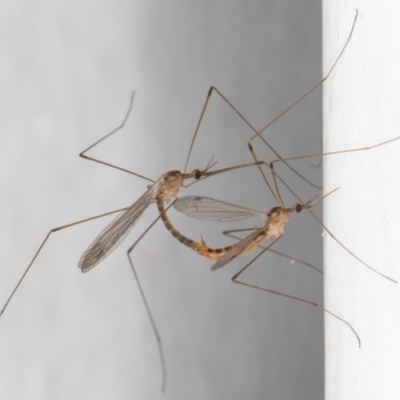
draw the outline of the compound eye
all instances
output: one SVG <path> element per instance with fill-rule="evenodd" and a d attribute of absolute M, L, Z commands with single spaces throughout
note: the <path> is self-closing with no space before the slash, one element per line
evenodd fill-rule
<path fill-rule="evenodd" d="M 301 204 L 297 203 L 295 207 L 295 211 L 298 213 L 300 213 L 302 211 L 303 207 Z"/>
<path fill-rule="evenodd" d="M 194 178 L 197 180 L 201 178 L 202 174 L 202 172 L 200 170 L 196 169 L 192 172 L 194 173 Z"/>

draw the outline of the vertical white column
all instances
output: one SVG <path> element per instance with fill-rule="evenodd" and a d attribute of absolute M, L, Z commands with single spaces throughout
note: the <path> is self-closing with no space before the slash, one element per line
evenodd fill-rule
<path fill-rule="evenodd" d="M 323 2 L 323 64 L 325 73 L 329 70 L 348 37 L 357 9 L 358 17 L 351 41 L 333 73 L 324 86 L 323 104 L 324 122 L 324 152 L 370 146 L 400 135 L 400 1 L 341 1 L 335 0 Z M 400 283 L 394 283 L 370 270 L 343 248 L 325 232 L 325 307 L 351 323 L 360 337 L 361 349 L 355 336 L 345 324 L 328 315 L 325 319 L 326 337 L 326 399 L 394 399 L 400 397 Z M 365 151 L 328 156 L 324 160 L 324 188 L 326 192 L 337 187 L 341 188 L 324 201 L 324 219 L 326 225 L 347 248 L 368 265 L 399 282 L 400 277 L 400 140 L 381 147 Z"/>

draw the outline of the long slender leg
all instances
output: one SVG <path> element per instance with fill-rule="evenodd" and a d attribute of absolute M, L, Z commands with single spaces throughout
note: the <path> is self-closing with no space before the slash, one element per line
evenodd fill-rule
<path fill-rule="evenodd" d="M 297 175 L 302 179 L 315 188 L 322 189 L 322 188 L 312 183 L 290 166 L 272 147 L 261 135 L 269 127 L 317 88 L 323 84 L 328 78 L 339 61 L 349 42 L 353 33 L 358 15 L 358 10 L 357 10 L 351 30 L 346 42 L 337 58 L 326 76 L 315 85 L 307 92 L 299 98 L 288 107 L 260 130 L 257 131 L 252 125 L 222 93 L 215 86 L 211 86 L 206 97 L 206 99 L 191 143 L 184 170 L 185 172 L 187 167 L 193 146 L 206 109 L 212 94 L 215 91 L 236 113 L 248 126 L 254 133 L 254 135 L 248 142 L 249 148 L 254 138 L 259 137 L 282 162 L 283 162 Z"/>
<path fill-rule="evenodd" d="M 199 129 L 207 107 L 210 99 L 213 92 L 216 92 L 235 112 L 246 124 L 255 134 L 254 138 L 259 133 L 242 114 L 237 109 L 227 98 L 227 97 L 223 95 L 221 91 L 215 87 L 211 86 L 206 97 L 206 99 L 192 140 L 187 158 L 185 165 L 184 172 L 186 172 L 187 167 L 193 146 Z M 322 188 L 314 184 L 308 180 L 294 169 L 287 163 L 288 168 L 289 168 L 298 176 L 310 185 L 318 189 Z M 279 159 L 283 158 L 279 154 L 268 142 L 264 140 L 266 144 Z M 268 125 L 267 126 L 271 125 L 271 123 Z"/>
<path fill-rule="evenodd" d="M 344 52 L 352 36 L 358 15 L 358 10 L 357 10 L 350 33 L 341 51 L 332 66 L 327 75 L 315 85 L 307 92 L 288 107 L 276 117 L 260 130 L 257 131 L 250 123 L 224 95 L 215 86 L 211 86 L 206 97 L 192 140 L 184 167 L 184 173 L 186 172 L 191 153 L 204 115 L 212 94 L 215 91 L 236 113 L 248 126 L 254 133 L 254 136 L 248 141 L 248 146 L 255 137 L 259 137 L 274 153 L 279 159 L 283 159 L 261 135 L 265 130 L 311 93 L 317 88 L 322 85 L 325 80 L 327 80 Z M 309 181 L 295 170 L 288 164 L 286 164 L 292 171 L 309 184 L 321 190 L 321 188 Z"/>
<path fill-rule="evenodd" d="M 270 183 L 265 174 L 261 165 L 258 165 L 258 168 L 262 176 L 265 183 L 279 205 L 284 209 L 284 205 L 282 199 L 279 194 L 274 191 Z M 259 161 L 251 143 L 248 143 L 248 147 L 250 152 L 252 156 L 256 162 L 260 162 Z M 269 166 L 270 165 L 265 162 L 265 165 Z"/>
<path fill-rule="evenodd" d="M 324 229 L 335 241 L 353 257 L 369 269 L 381 276 L 397 284 L 397 281 L 380 272 L 365 262 L 343 244 L 323 223 L 315 214 L 312 210 L 308 209 L 307 210 L 313 217 Z M 279 179 L 282 184 L 295 196 L 300 203 L 304 204 L 303 200 L 297 195 L 283 179 L 278 175 L 274 169 L 274 162 L 265 164 L 273 172 L 273 176 Z M 361 151 L 370 149 L 378 147 L 389 143 L 399 139 L 400 137 L 396 137 L 387 141 L 368 147 L 354 149 L 354 151 Z M 351 152 L 353 150 L 344 150 L 336 152 L 326 153 L 322 155 L 331 155 L 335 154 Z M 279 162 L 281 160 L 276 160 L 275 162 Z M 314 157 L 319 155 L 313 155 Z"/>
<path fill-rule="evenodd" d="M 160 214 L 140 236 L 127 251 L 127 254 L 129 262 L 140 292 L 142 298 L 148 315 L 156 338 L 158 346 L 161 364 L 162 370 L 162 384 L 161 389 L 164 394 L 167 382 L 167 371 L 164 353 L 162 343 L 161 337 L 160 335 L 149 305 L 132 260 L 131 257 L 131 253 L 136 246 L 161 217 Z M 165 210 L 164 212 L 168 211 L 174 202 L 172 202 Z"/>
<path fill-rule="evenodd" d="M 263 177 L 263 178 L 270 190 L 281 205 L 282 207 L 283 203 L 276 180 L 277 175 L 274 171 L 274 163 L 282 162 L 288 165 L 287 162 L 299 159 L 316 156 L 320 157 L 324 155 L 343 153 L 353 151 L 359 151 L 366 150 L 386 144 L 398 139 L 400 138 L 398 137 L 392 139 L 373 146 L 366 147 L 350 150 L 346 150 L 335 152 L 305 156 L 287 158 L 283 159 L 279 156 L 279 159 L 273 161 L 268 165 L 272 173 L 276 190 L 276 195 L 272 188 L 260 166 L 259 169 Z M 248 144 L 251 153 L 256 162 L 258 160 L 250 142 L 257 136 L 269 147 L 269 145 L 260 134 L 264 131 L 283 115 L 287 112 L 305 97 L 313 91 L 319 86 L 328 78 L 338 62 L 349 42 L 353 33 L 358 14 L 358 11 L 357 11 L 349 36 L 343 48 L 327 75 L 304 95 L 286 109 L 255 135 L 251 138 Z M 394 282 L 394 280 L 379 272 L 367 264 L 352 252 L 341 242 L 336 238 L 330 230 L 325 227 L 320 219 L 310 210 L 308 210 L 311 214 L 336 242 L 355 258 L 360 262 L 370 269 L 384 277 Z M 300 198 L 284 183 L 286 186 L 298 200 L 302 202 Z M 279 179 L 283 182 L 281 178 Z"/>
<path fill-rule="evenodd" d="M 76 225 L 83 223 L 99 218 L 116 213 L 125 210 L 129 207 L 118 209 L 113 211 L 102 214 L 81 220 L 58 227 L 51 229 L 46 236 L 42 242 L 34 256 L 26 269 L 17 284 L 8 298 L 0 313 L 0 317 L 3 313 L 17 290 L 27 274 L 40 252 L 51 235 L 53 233 L 70 227 Z"/>
<path fill-rule="evenodd" d="M 133 107 L 133 103 L 135 92 L 132 92 L 128 109 L 122 123 L 115 129 L 98 140 L 83 151 L 78 155 L 85 159 L 105 165 L 139 177 L 154 183 L 154 180 L 153 180 L 144 176 L 123 168 L 89 156 L 85 155 L 86 152 L 93 148 L 98 144 L 112 135 L 124 127 Z"/>
<path fill-rule="evenodd" d="M 369 269 L 386 279 L 387 279 L 397 284 L 397 281 L 382 273 L 377 270 L 365 262 L 349 249 L 331 232 L 315 214 L 312 210 L 308 209 L 307 210 L 313 217 L 323 228 L 337 243 L 353 257 Z M 274 174 L 295 197 L 303 204 L 305 203 L 301 199 L 275 171 Z"/>
<path fill-rule="evenodd" d="M 267 129 L 274 123 L 295 106 L 316 89 L 320 86 L 327 80 L 338 63 L 346 48 L 349 43 L 353 33 L 356 23 L 358 16 L 358 10 L 356 10 L 356 14 L 351 28 L 350 33 L 341 51 L 330 69 L 325 77 L 316 84 L 308 91 L 283 111 L 265 126 L 252 137 L 249 141 L 249 144 L 256 136 L 260 137 L 269 148 L 270 146 L 261 135 Z"/>
<path fill-rule="evenodd" d="M 92 157 L 86 155 L 85 153 L 96 146 L 101 142 L 114 134 L 124 127 L 133 107 L 133 103 L 135 92 L 132 92 L 128 109 L 122 123 L 118 127 L 101 138 L 87 148 L 79 154 L 79 156 L 90 161 L 96 162 L 107 166 L 113 168 L 120 170 L 139 177 L 154 183 L 154 180 L 137 173 Z M 215 171 L 211 171 L 203 174 L 201 178 L 187 185 L 183 185 L 183 187 L 188 187 L 197 182 L 204 179 L 217 174 L 226 172 L 255 165 L 254 163 L 249 163 L 247 164 L 238 165 L 231 167 L 225 168 L 221 170 Z M 201 115 L 194 133 L 183 173 L 186 173 L 187 166 L 195 140 L 208 104 L 210 92 L 202 109 Z M 205 171 L 207 171 L 217 163 L 210 164 L 206 167 Z"/>
<path fill-rule="evenodd" d="M 357 148 L 341 150 L 330 152 L 314 154 L 299 156 L 294 157 L 290 157 L 283 159 L 277 159 L 270 162 L 269 165 L 273 164 L 274 165 L 280 162 L 288 161 L 297 160 L 308 158 L 323 157 L 325 156 L 339 154 L 356 152 L 368 150 L 371 150 L 378 147 L 389 144 L 390 143 L 400 139 L 400 136 L 397 136 L 393 138 L 373 145 Z"/>
<path fill-rule="evenodd" d="M 285 163 L 293 172 L 310 185 L 318 189 L 322 189 L 321 187 L 312 183 L 290 166 L 278 153 L 261 135 L 265 130 L 311 93 L 327 80 L 344 52 L 350 40 L 353 33 L 358 15 L 358 10 L 357 10 L 351 30 L 347 40 L 340 53 L 326 76 L 315 85 L 307 92 L 288 107 L 259 131 L 257 131 L 238 109 L 229 101 L 227 97 L 223 95 L 221 91 L 215 87 L 211 86 L 206 97 L 197 126 L 196 127 L 185 164 L 184 172 L 186 172 L 187 167 L 194 143 L 211 96 L 214 91 L 219 95 L 248 126 L 254 133 L 254 136 L 249 140 L 248 145 L 251 146 L 251 142 L 254 138 L 259 137 L 281 161 Z"/>
<path fill-rule="evenodd" d="M 359 336 L 355 330 L 350 323 L 345 320 L 334 313 L 328 310 L 322 306 L 314 302 L 297 297 L 255 285 L 249 284 L 245 282 L 238 280 L 239 276 L 255 261 L 283 236 L 281 236 L 274 240 L 270 245 L 265 248 L 255 257 L 247 264 L 237 273 L 230 279 L 235 283 L 253 288 L 259 290 L 282 296 L 308 304 L 312 305 L 333 316 L 347 325 L 352 330 L 356 337 L 358 341 L 359 346 L 361 349 L 361 341 Z"/>
<path fill-rule="evenodd" d="M 275 197 L 279 202 L 282 207 L 283 203 L 279 190 L 277 179 L 286 187 L 301 204 L 305 204 L 304 202 L 277 173 L 274 168 L 274 164 L 280 162 L 285 161 L 288 159 L 270 161 L 263 164 L 271 171 L 274 183 L 276 194 L 273 190 L 265 175 L 264 171 L 260 165 L 258 167 L 266 184 Z M 376 269 L 369 265 L 351 251 L 331 232 L 313 212 L 313 211 L 308 208 L 307 210 L 314 218 L 336 242 L 352 256 L 365 266 L 374 272 L 391 281 L 397 284 L 397 281 L 378 271 Z M 371 146 L 353 149 L 340 150 L 338 151 L 327 153 L 323 153 L 322 156 L 346 153 L 354 151 L 361 151 L 368 150 L 379 147 L 400 139 L 400 136 Z M 288 158 L 289 160 L 293 160 L 321 156 L 320 154 L 314 154 L 312 155 L 301 156 Z M 248 145 L 249 149 L 255 161 L 259 162 L 255 152 L 251 144 Z"/>
<path fill-rule="evenodd" d="M 311 268 L 312 269 L 322 274 L 323 274 L 323 271 L 319 268 L 313 265 L 312 264 L 299 259 L 283 253 L 270 248 L 271 246 L 266 247 L 262 245 L 257 246 L 262 249 L 268 250 L 270 252 L 276 254 L 280 256 L 299 263 Z M 227 236 L 231 237 L 238 240 L 242 240 L 243 239 L 231 233 L 235 232 L 253 230 L 255 229 L 237 229 L 235 230 L 223 231 L 222 233 Z"/>

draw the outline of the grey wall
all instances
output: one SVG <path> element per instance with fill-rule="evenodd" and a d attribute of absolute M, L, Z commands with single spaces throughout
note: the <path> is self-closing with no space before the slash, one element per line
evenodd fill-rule
<path fill-rule="evenodd" d="M 125 114 L 131 90 L 136 90 L 134 109 L 125 129 L 93 150 L 91 155 L 155 179 L 168 170 L 183 168 L 191 139 L 210 84 L 218 87 L 258 130 L 318 81 L 321 74 L 321 49 L 320 3 L 316 1 L 162 1 L 24 1 L 17 3 L 8 0 L 0 4 L 0 166 L 1 202 L 0 303 L 4 303 L 50 228 L 131 204 L 146 190 L 147 182 L 124 173 L 78 158 L 78 153 L 117 126 Z M 166 395 L 160 395 L 161 374 L 156 342 L 125 252 L 157 215 L 154 204 L 142 217 L 126 241 L 110 257 L 88 274 L 82 275 L 76 266 L 81 254 L 112 217 L 79 225 L 52 235 L 0 321 L 0 397 L 6 399 L 317 399 L 323 398 L 323 314 L 311 306 L 234 284 L 229 280 L 251 257 L 239 258 L 221 270 L 210 273 L 211 261 L 200 257 L 175 241 L 158 223 L 136 249 L 132 255 L 163 340 L 169 377 Z M 253 132 L 216 96 L 211 99 L 188 169 L 203 168 L 214 154 L 219 167 L 253 161 L 245 145 Z M 266 132 L 264 136 L 284 157 L 319 152 L 321 144 L 321 96 L 317 91 Z M 322 298 L 322 277 L 297 263 L 264 254 L 243 277 L 244 281 L 320 302 Z M 222 175 L 181 191 L 181 195 L 201 194 L 264 210 L 276 205 L 256 169 Z M 322 229 L 305 213 L 293 217 L 286 227 L 287 234 L 275 248 L 322 267 Z M 172 212 L 169 216 L 182 232 L 198 240 L 201 234 L 213 248 L 232 242 L 219 233 L 224 229 L 255 225 L 257 220 L 243 225 L 200 222 Z M 281 166 L 276 167 L 305 201 L 318 192 Z M 306 160 L 292 164 L 313 181 L 321 183 L 321 171 Z M 253 146 L 261 159 L 273 159 L 263 143 L 256 139 Z M 286 206 L 292 205 L 294 198 L 282 189 Z"/>

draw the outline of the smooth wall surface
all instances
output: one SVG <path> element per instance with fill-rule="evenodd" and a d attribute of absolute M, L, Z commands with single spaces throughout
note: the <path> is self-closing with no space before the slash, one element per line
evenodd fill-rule
<path fill-rule="evenodd" d="M 1 202 L 0 303 L 4 303 L 49 230 L 56 227 L 131 204 L 147 189 L 148 181 L 78 158 L 80 152 L 120 124 L 128 106 L 131 90 L 136 92 L 133 111 L 125 129 L 90 152 L 95 157 L 155 179 L 168 170 L 183 169 L 190 142 L 209 87 L 215 84 L 257 130 L 262 128 L 321 78 L 321 9 L 318 1 L 204 1 L 200 3 L 177 1 L 60 1 L 3 1 L 0 6 L 0 176 Z M 125 252 L 158 214 L 154 204 L 142 216 L 125 242 L 107 259 L 86 275 L 76 267 L 80 256 L 112 216 L 52 234 L 0 321 L 0 397 L 6 399 L 266 399 L 320 399 L 323 395 L 323 313 L 305 304 L 231 283 L 230 279 L 252 256 L 239 258 L 218 272 L 210 272 L 212 263 L 179 244 L 159 222 L 136 248 L 132 256 L 163 340 L 168 372 L 167 394 L 160 394 L 161 372 L 156 342 Z M 188 167 L 203 169 L 214 155 L 218 168 L 253 161 L 246 145 L 253 133 L 217 95 L 212 97 Z M 317 91 L 263 134 L 282 157 L 321 152 L 321 94 Z M 322 276 L 297 262 L 265 254 L 242 277 L 244 281 L 318 302 L 322 302 Z M 200 194 L 263 210 L 277 205 L 256 168 L 219 176 L 182 191 L 179 195 Z M 322 228 L 306 212 L 293 217 L 276 249 L 322 268 Z M 201 222 L 170 211 L 170 218 L 184 234 L 218 247 L 234 241 L 221 235 L 222 230 L 259 225 L 259 220 L 231 224 Z M 276 168 L 305 202 L 320 192 L 280 165 Z M 313 182 L 321 185 L 321 168 L 311 166 L 319 161 L 306 159 L 292 165 Z M 258 138 L 252 144 L 261 159 L 269 160 L 276 158 Z M 287 207 L 296 201 L 284 188 L 280 189 Z"/>
<path fill-rule="evenodd" d="M 400 326 L 399 304 L 400 300 L 399 282 L 399 232 L 400 216 L 398 204 L 400 193 L 398 182 L 400 171 L 399 153 L 400 149 L 398 105 L 400 101 L 400 47 L 397 16 L 400 11 L 398 3 L 389 1 L 383 3 L 350 1 L 352 2 L 325 2 L 324 7 L 324 69 L 328 68 L 339 44 L 334 38 L 336 32 L 342 31 L 345 25 L 350 25 L 355 15 L 354 9 L 358 9 L 358 17 L 350 45 L 334 77 L 324 88 L 324 146 L 326 151 L 371 146 L 396 138 L 388 144 L 368 150 L 338 155 L 327 158 L 324 168 L 324 182 L 326 190 L 340 185 L 340 195 L 326 199 L 324 210 L 325 223 L 352 253 L 363 261 L 367 266 L 345 251 L 327 234 L 324 244 L 325 270 L 325 305 L 351 323 L 360 337 L 361 348 L 357 348 L 357 340 L 346 325 L 337 325 L 331 317 L 325 319 L 326 379 L 325 399 L 396 399 L 400 390 L 400 348 L 398 337 Z"/>

